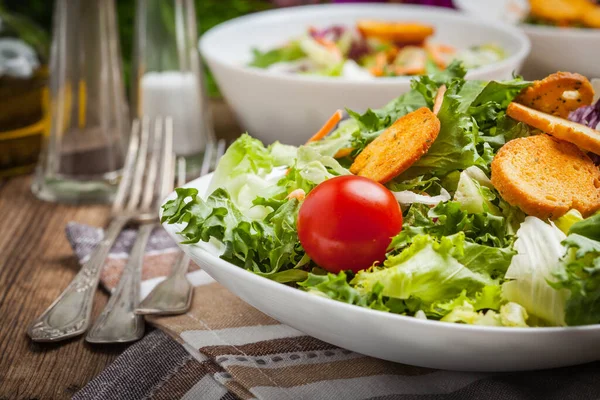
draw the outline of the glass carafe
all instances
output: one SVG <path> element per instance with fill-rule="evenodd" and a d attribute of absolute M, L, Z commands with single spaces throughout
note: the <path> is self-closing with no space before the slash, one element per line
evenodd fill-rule
<path fill-rule="evenodd" d="M 110 202 L 114 196 L 123 164 L 129 129 L 129 117 L 124 91 L 114 0 L 56 0 L 50 61 L 51 131 L 44 143 L 44 148 L 37 168 L 32 190 L 39 197 L 46 200 L 76 203 L 87 202 Z"/>

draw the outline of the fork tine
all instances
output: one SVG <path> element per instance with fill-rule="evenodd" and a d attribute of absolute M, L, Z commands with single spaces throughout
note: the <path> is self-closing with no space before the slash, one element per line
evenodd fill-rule
<path fill-rule="evenodd" d="M 179 157 L 177 160 L 177 185 L 178 187 L 182 187 L 186 182 L 186 161 L 184 157 Z"/>
<path fill-rule="evenodd" d="M 135 167 L 133 178 L 131 194 L 126 208 L 130 211 L 134 211 L 139 203 L 142 188 L 144 172 L 146 165 L 146 161 L 148 148 L 149 134 L 149 120 L 145 116 L 142 120 L 141 138 L 137 161 Z"/>
<path fill-rule="evenodd" d="M 160 160 L 160 150 L 163 137 L 163 123 L 162 118 L 158 117 L 155 121 L 154 132 L 152 140 L 153 143 L 151 147 L 151 157 L 150 162 L 147 168 L 146 180 L 144 186 L 142 203 L 141 204 L 141 210 L 148 211 L 152 205 L 153 200 L 155 196 L 155 192 L 156 182 Z"/>
<path fill-rule="evenodd" d="M 174 182 L 175 166 L 173 156 L 173 120 L 170 116 L 165 119 L 165 130 L 162 157 L 162 168 L 159 192 L 159 201 L 162 201 L 172 190 Z"/>
<path fill-rule="evenodd" d="M 213 170 L 217 166 L 219 161 L 224 154 L 226 149 L 226 140 L 224 139 L 220 139 L 217 144 L 217 153 L 214 161 L 214 165 Z"/>
<path fill-rule="evenodd" d="M 112 208 L 113 214 L 123 209 L 125 202 L 127 193 L 130 187 L 133 176 L 134 167 L 139 146 L 140 138 L 140 121 L 136 119 L 132 122 L 130 141 L 125 160 L 122 178 L 117 190 Z"/>
<path fill-rule="evenodd" d="M 206 146 L 200 172 L 200 176 L 203 176 L 207 174 L 210 170 L 212 161 L 213 153 L 215 149 L 215 145 L 214 141 L 209 141 Z"/>

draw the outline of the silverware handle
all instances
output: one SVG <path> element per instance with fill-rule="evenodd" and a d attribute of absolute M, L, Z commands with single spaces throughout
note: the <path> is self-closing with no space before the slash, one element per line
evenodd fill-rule
<path fill-rule="evenodd" d="M 177 258 L 175 264 L 172 269 L 169 276 L 185 276 L 189 269 L 190 258 L 185 252 L 181 251 Z"/>
<path fill-rule="evenodd" d="M 89 260 L 84 263 L 78 273 L 69 285 L 44 313 L 31 323 L 28 329 L 28 334 L 32 340 L 40 342 L 50 342 L 62 340 L 79 335 L 87 330 L 90 320 L 94 297 L 102 268 L 110 250 L 124 226 L 129 221 L 129 217 L 114 217 L 110 223 L 103 238 L 91 253 Z"/>
<path fill-rule="evenodd" d="M 145 224 L 140 227 L 128 261 L 117 286 L 104 309 L 86 337 L 86 341 L 94 343 L 107 343 L 126 342 L 136 340 L 142 337 L 144 333 L 144 324 L 143 317 L 135 315 L 134 311 L 139 303 L 141 278 L 141 273 L 146 245 L 155 224 Z"/>

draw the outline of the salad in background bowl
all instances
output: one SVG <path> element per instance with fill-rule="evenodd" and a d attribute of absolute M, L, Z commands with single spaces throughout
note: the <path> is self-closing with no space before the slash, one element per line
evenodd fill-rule
<path fill-rule="evenodd" d="M 506 55 L 502 60 L 467 71 L 467 79 L 506 79 L 519 70 L 529 51 L 529 39 L 515 28 L 498 23 L 481 22 L 450 9 L 392 4 L 329 4 L 286 8 L 253 14 L 226 22 L 207 31 L 200 40 L 200 51 L 212 72 L 226 100 L 232 108 L 242 127 L 267 144 L 277 141 L 297 145 L 306 141 L 335 110 L 345 107 L 361 112 L 374 107 L 381 107 L 391 100 L 410 90 L 410 76 L 384 76 L 376 78 L 358 68 L 354 71 L 367 79 L 360 79 L 341 76 L 335 77 L 305 74 L 279 73 L 247 65 L 256 60 L 252 53 L 255 48 L 264 56 L 287 40 L 305 36 L 309 25 L 321 30 L 337 26 L 353 27 L 357 20 L 386 21 L 417 21 L 421 24 L 435 27 L 435 32 L 429 39 L 431 43 L 440 43 L 460 50 L 488 43 L 500 47 Z M 296 50 L 286 56 L 292 59 L 299 56 Z M 263 66 L 272 63 L 261 61 Z"/>
<path fill-rule="evenodd" d="M 531 40 L 532 48 L 531 53 L 523 67 L 522 74 L 529 79 L 540 78 L 558 70 L 577 71 L 591 78 L 600 78 L 600 71 L 598 67 L 599 58 L 594 50 L 600 48 L 600 4 L 595 0 L 454 0 L 455 7 L 482 20 L 504 22 L 519 27 Z"/>
<path fill-rule="evenodd" d="M 444 70 L 452 61 L 460 60 L 466 68 L 471 69 L 494 63 L 504 59 L 506 55 L 503 49 L 493 43 L 484 43 L 465 48 L 457 48 L 448 44 L 432 42 L 429 38 L 435 34 L 435 27 L 421 23 L 409 22 L 369 20 L 358 20 L 355 26 L 336 25 L 323 28 L 309 27 L 306 33 L 299 37 L 290 39 L 284 44 L 263 52 L 253 48 L 253 57 L 248 66 L 266 69 L 270 71 L 297 74 L 304 74 L 357 79 L 369 79 L 375 77 L 393 77 L 431 74 Z"/>

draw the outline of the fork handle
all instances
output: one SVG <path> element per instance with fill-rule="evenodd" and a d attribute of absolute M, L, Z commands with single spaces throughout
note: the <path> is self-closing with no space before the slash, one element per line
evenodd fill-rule
<path fill-rule="evenodd" d="M 28 334 L 34 342 L 52 342 L 64 340 L 81 334 L 86 331 L 89 326 L 94 297 L 102 268 L 110 250 L 119 234 L 130 218 L 125 216 L 112 218 L 103 238 L 94 249 L 88 261 L 84 263 L 78 273 L 69 285 L 44 313 L 31 323 L 28 329 Z"/>
<path fill-rule="evenodd" d="M 145 329 L 143 317 L 134 313 L 139 303 L 141 278 L 141 272 L 146 245 L 155 226 L 154 222 L 140 226 L 128 261 L 117 286 L 104 309 L 86 336 L 86 341 L 93 343 L 117 343 L 128 342 L 140 339 L 143 335 Z"/>

